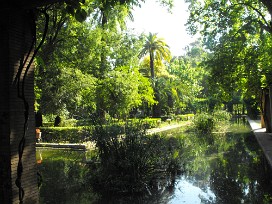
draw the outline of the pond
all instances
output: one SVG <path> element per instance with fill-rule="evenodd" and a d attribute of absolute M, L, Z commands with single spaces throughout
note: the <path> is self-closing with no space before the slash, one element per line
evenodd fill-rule
<path fill-rule="evenodd" d="M 170 137 L 181 137 L 184 143 L 184 158 L 187 171 L 175 177 L 175 185 L 170 188 L 164 186 L 163 181 L 151 192 L 146 196 L 123 196 L 119 197 L 113 196 L 103 196 L 93 193 L 85 178 L 88 174 L 88 168 L 86 168 L 86 161 L 92 152 L 88 152 L 65 150 L 43 149 L 37 149 L 37 157 L 38 169 L 42 179 L 40 189 L 40 203 L 60 204 L 63 203 L 69 204 L 110 203 L 165 203 L 173 204 L 186 203 L 190 204 L 197 203 L 224 203 L 228 204 L 253 203 L 272 203 L 272 188 L 269 177 L 270 170 L 269 170 L 258 145 L 248 125 L 240 121 L 231 126 L 230 130 L 227 134 L 217 133 L 203 136 L 192 133 L 186 133 L 175 130 L 167 133 Z"/>

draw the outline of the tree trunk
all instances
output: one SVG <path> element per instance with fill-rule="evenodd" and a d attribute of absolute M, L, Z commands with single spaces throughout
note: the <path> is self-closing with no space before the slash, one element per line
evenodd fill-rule
<path fill-rule="evenodd" d="M 152 81 L 153 81 L 155 77 L 154 64 L 154 55 L 151 51 L 150 54 L 150 67 L 151 77 Z"/>
<path fill-rule="evenodd" d="M 270 98 L 269 94 L 270 95 L 268 90 L 264 90 L 263 96 L 264 100 L 264 104 L 263 106 L 264 108 L 263 113 L 264 121 L 266 129 L 266 132 L 270 133 L 272 131 L 271 122 L 271 111 Z"/>
<path fill-rule="evenodd" d="M 268 98 L 269 102 L 268 100 L 269 107 L 269 111 L 267 113 L 269 119 L 269 123 L 266 129 L 267 132 L 271 133 L 272 131 L 272 85 L 269 85 L 269 96 Z"/>
<path fill-rule="evenodd" d="M 155 99 L 158 103 L 153 105 L 152 110 L 152 117 L 160 117 L 161 115 L 161 109 L 160 100 L 160 96 L 158 91 L 155 87 L 154 89 L 155 95 Z"/>

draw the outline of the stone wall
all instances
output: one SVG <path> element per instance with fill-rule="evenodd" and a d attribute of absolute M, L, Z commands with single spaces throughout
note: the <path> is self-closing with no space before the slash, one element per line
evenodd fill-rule
<path fill-rule="evenodd" d="M 25 110 L 24 103 L 18 96 L 18 92 L 16 82 L 16 76 L 21 63 L 26 57 L 31 47 L 33 39 L 33 20 L 27 11 L 13 9 L 0 11 L 0 203 L 19 203 L 19 190 L 15 183 L 17 176 L 17 169 L 19 157 L 18 150 L 19 144 L 24 134 Z M 28 129 L 25 138 L 25 145 L 22 158 L 23 173 L 21 179 L 21 184 L 24 191 L 24 203 L 29 203 L 33 204 L 38 203 L 38 197 L 37 174 L 35 152 L 35 137 L 34 104 L 34 68 L 32 65 L 27 73 L 24 87 L 26 99 L 29 106 L 29 112 Z M 22 85 L 23 77 L 27 62 L 19 79 L 20 86 Z"/>

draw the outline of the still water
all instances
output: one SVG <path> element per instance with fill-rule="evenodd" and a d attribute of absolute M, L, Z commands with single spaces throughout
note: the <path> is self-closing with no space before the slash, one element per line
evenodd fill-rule
<path fill-rule="evenodd" d="M 44 149 L 37 149 L 37 156 L 38 170 L 42 177 L 40 189 L 40 204 L 59 204 L 84 204 L 99 203 L 103 204 L 120 203 L 158 204 L 156 203 L 169 204 L 209 204 L 213 203 L 224 204 L 234 204 L 247 203 L 251 204 L 272 203 L 272 186 L 268 175 L 271 174 L 256 141 L 247 124 L 241 123 L 234 123 L 227 134 L 217 133 L 203 136 L 192 133 L 186 133 L 178 131 L 168 132 L 169 136 L 173 136 L 182 138 L 184 145 L 184 157 L 187 171 L 181 175 L 176 176 L 175 184 L 172 188 L 164 187 L 163 183 L 154 191 L 147 196 L 143 197 L 114 197 L 100 196 L 92 192 L 91 187 L 85 182 L 89 171 L 86 167 L 86 161 L 91 153 L 79 151 Z"/>

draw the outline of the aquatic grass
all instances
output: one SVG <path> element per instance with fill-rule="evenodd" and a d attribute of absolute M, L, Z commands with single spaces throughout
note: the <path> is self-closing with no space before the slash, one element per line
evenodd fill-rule
<path fill-rule="evenodd" d="M 222 133 L 226 132 L 229 127 L 230 123 L 230 118 L 231 120 L 232 115 L 226 111 L 222 110 L 217 110 L 212 113 L 205 113 L 196 114 L 193 121 L 193 125 L 196 131 L 200 132 L 201 133 L 205 133 L 218 132 Z"/>
<path fill-rule="evenodd" d="M 194 127 L 196 130 L 197 131 L 204 133 L 208 133 L 212 132 L 212 131 L 214 127 L 214 120 L 212 115 L 207 113 L 202 113 L 195 115 L 193 122 Z"/>
<path fill-rule="evenodd" d="M 173 185 L 175 175 L 182 170 L 182 163 L 180 160 L 182 157 L 182 143 L 178 140 L 172 137 L 168 137 L 156 134 L 152 135 L 148 135 L 142 124 L 127 124 L 122 135 L 118 132 L 109 130 L 104 126 L 96 126 L 92 139 L 95 141 L 97 147 L 98 155 L 90 165 L 90 181 L 94 189 L 100 192 L 105 192 L 114 194 L 133 193 L 150 193 L 151 189 L 153 189 L 159 179 L 163 178 L 169 180 L 169 185 Z"/>

